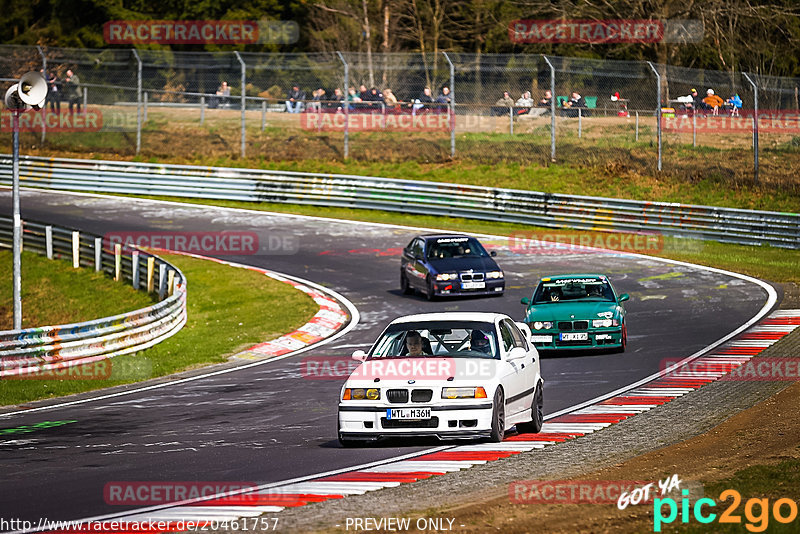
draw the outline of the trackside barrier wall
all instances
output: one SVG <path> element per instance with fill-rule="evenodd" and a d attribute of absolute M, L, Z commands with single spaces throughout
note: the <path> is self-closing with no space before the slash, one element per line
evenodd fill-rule
<path fill-rule="evenodd" d="M 161 288 L 170 295 L 154 305 L 127 313 L 80 323 L 5 331 L 0 331 L 0 378 L 31 375 L 45 371 L 68 368 L 142 350 L 154 345 L 178 332 L 186 322 L 186 281 L 180 269 L 153 255 L 156 265 L 174 272 L 173 288 Z M 23 249 L 51 256 L 73 257 L 73 230 L 24 221 L 23 226 Z M 114 252 L 102 249 L 102 238 L 85 233 L 79 233 L 78 259 L 81 266 L 93 267 L 114 276 L 116 261 Z M 144 289 L 145 280 L 134 274 L 143 269 L 150 255 L 143 252 L 126 250 L 121 259 L 121 278 L 131 281 L 136 289 Z M 12 238 L 10 218 L 0 218 L 0 246 L 10 246 Z M 100 262 L 96 262 L 98 249 Z"/>
<path fill-rule="evenodd" d="M 798 214 L 657 202 L 552 194 L 540 192 L 456 184 L 357 176 L 262 170 L 53 158 L 23 157 L 20 162 L 20 178 L 22 186 L 64 190 L 300 204 L 382 210 L 518 223 L 554 228 L 570 228 L 600 231 L 647 232 L 679 237 L 711 240 L 750 245 L 767 245 L 796 249 L 800 248 L 800 218 Z M 0 185 L 11 186 L 11 157 L 0 155 Z"/>

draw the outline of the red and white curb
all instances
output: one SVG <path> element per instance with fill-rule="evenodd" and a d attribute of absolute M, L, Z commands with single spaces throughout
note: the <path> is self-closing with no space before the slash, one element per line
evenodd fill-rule
<path fill-rule="evenodd" d="M 661 372 L 659 377 L 612 397 L 548 419 L 539 434 L 517 434 L 509 436 L 501 443 L 483 443 L 439 448 L 386 461 L 314 476 L 298 480 L 264 485 L 253 491 L 215 496 L 205 500 L 138 511 L 132 514 L 114 516 L 114 521 L 164 521 L 167 526 L 163 531 L 178 530 L 181 522 L 195 521 L 212 526 L 216 523 L 255 517 L 267 513 L 277 513 L 287 508 L 360 494 L 449 473 L 584 436 L 671 401 L 722 377 L 735 368 L 744 364 L 800 326 L 800 309 L 775 311 L 757 325 L 690 363 L 703 365 L 704 373 L 689 372 L 684 375 L 670 368 Z M 113 521 L 105 517 L 101 522 Z"/>

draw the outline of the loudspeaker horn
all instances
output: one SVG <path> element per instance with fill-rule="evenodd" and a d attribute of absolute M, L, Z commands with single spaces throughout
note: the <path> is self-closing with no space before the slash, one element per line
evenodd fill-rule
<path fill-rule="evenodd" d="M 40 108 L 44 102 L 48 91 L 46 80 L 39 72 L 32 71 L 25 74 L 20 78 L 19 85 L 19 96 L 23 102 L 34 107 Z"/>
<path fill-rule="evenodd" d="M 12 110 L 21 110 L 25 109 L 26 105 L 19 97 L 18 90 L 18 84 L 14 84 L 10 87 L 9 87 L 5 94 L 4 100 L 6 108 Z"/>

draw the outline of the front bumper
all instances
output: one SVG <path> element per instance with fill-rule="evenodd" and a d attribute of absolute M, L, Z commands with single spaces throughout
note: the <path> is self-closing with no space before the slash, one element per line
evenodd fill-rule
<path fill-rule="evenodd" d="M 536 330 L 529 324 L 532 334 L 532 341 L 537 350 L 578 350 L 595 349 L 618 348 L 622 346 L 622 327 L 613 328 L 591 329 L 585 331 L 587 335 L 587 340 L 566 341 L 560 339 L 561 332 L 553 330 Z"/>
<path fill-rule="evenodd" d="M 431 408 L 431 419 L 407 420 L 386 420 L 387 409 L 412 407 L 408 405 L 399 405 L 361 406 L 351 402 L 339 405 L 338 421 L 339 435 L 345 439 L 354 439 L 373 440 L 390 437 L 407 437 L 434 436 L 440 439 L 487 437 L 491 433 L 492 402 L 481 402 L 475 401 L 468 404 L 433 406 L 429 404 L 417 404 L 413 408 Z"/>
<path fill-rule="evenodd" d="M 452 280 L 448 281 L 434 281 L 434 291 L 436 296 L 465 296 L 488 295 L 502 295 L 505 287 L 505 279 L 486 279 L 484 288 L 472 289 L 462 289 L 461 282 Z"/>

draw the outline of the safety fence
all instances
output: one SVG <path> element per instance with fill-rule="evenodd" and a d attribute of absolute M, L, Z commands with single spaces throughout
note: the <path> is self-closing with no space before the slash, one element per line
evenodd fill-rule
<path fill-rule="evenodd" d="M 0 80 L 10 82 L 27 70 L 42 70 L 53 78 L 47 108 L 23 120 L 24 134 L 57 148 L 112 149 L 118 153 L 168 155 L 177 150 L 213 156 L 249 156 L 284 159 L 333 159 L 445 161 L 454 158 L 487 161 L 602 163 L 611 161 L 696 175 L 761 175 L 766 181 L 795 182 L 791 161 L 783 165 L 768 157 L 759 168 L 759 137 L 762 150 L 779 151 L 787 158 L 796 158 L 800 144 L 800 80 L 736 72 L 711 71 L 644 62 L 603 60 L 524 54 L 364 54 L 347 52 L 295 54 L 231 52 L 180 52 L 127 49 L 79 49 L 0 45 Z M 691 147 L 713 147 L 716 151 L 686 151 Z M 84 120 L 69 110 L 82 109 Z"/>
<path fill-rule="evenodd" d="M 158 257 L 145 252 L 116 246 L 112 247 L 100 237 L 86 233 L 30 221 L 23 221 L 23 249 L 46 255 L 49 258 L 67 258 L 72 260 L 73 267 L 90 267 L 98 271 L 103 271 L 121 281 L 126 279 L 138 290 L 158 293 L 159 302 L 148 307 L 122 314 L 79 323 L 31 328 L 0 332 L 0 378 L 19 378 L 58 377 L 71 368 L 146 349 L 177 333 L 186 322 L 186 280 L 178 268 Z M 9 246 L 12 242 L 11 219 L 0 217 L 0 246 Z"/>
<path fill-rule="evenodd" d="M 62 190 L 116 193 L 344 207 L 470 218 L 491 221 L 511 222 L 551 228 L 658 233 L 664 235 L 752 245 L 767 245 L 800 249 L 800 215 L 796 214 L 670 203 L 552 194 L 540 192 L 466 185 L 358 176 L 228 168 L 51 158 L 23 157 L 20 162 L 20 179 L 23 186 Z M 0 185 L 11 184 L 10 156 L 0 156 Z"/>

